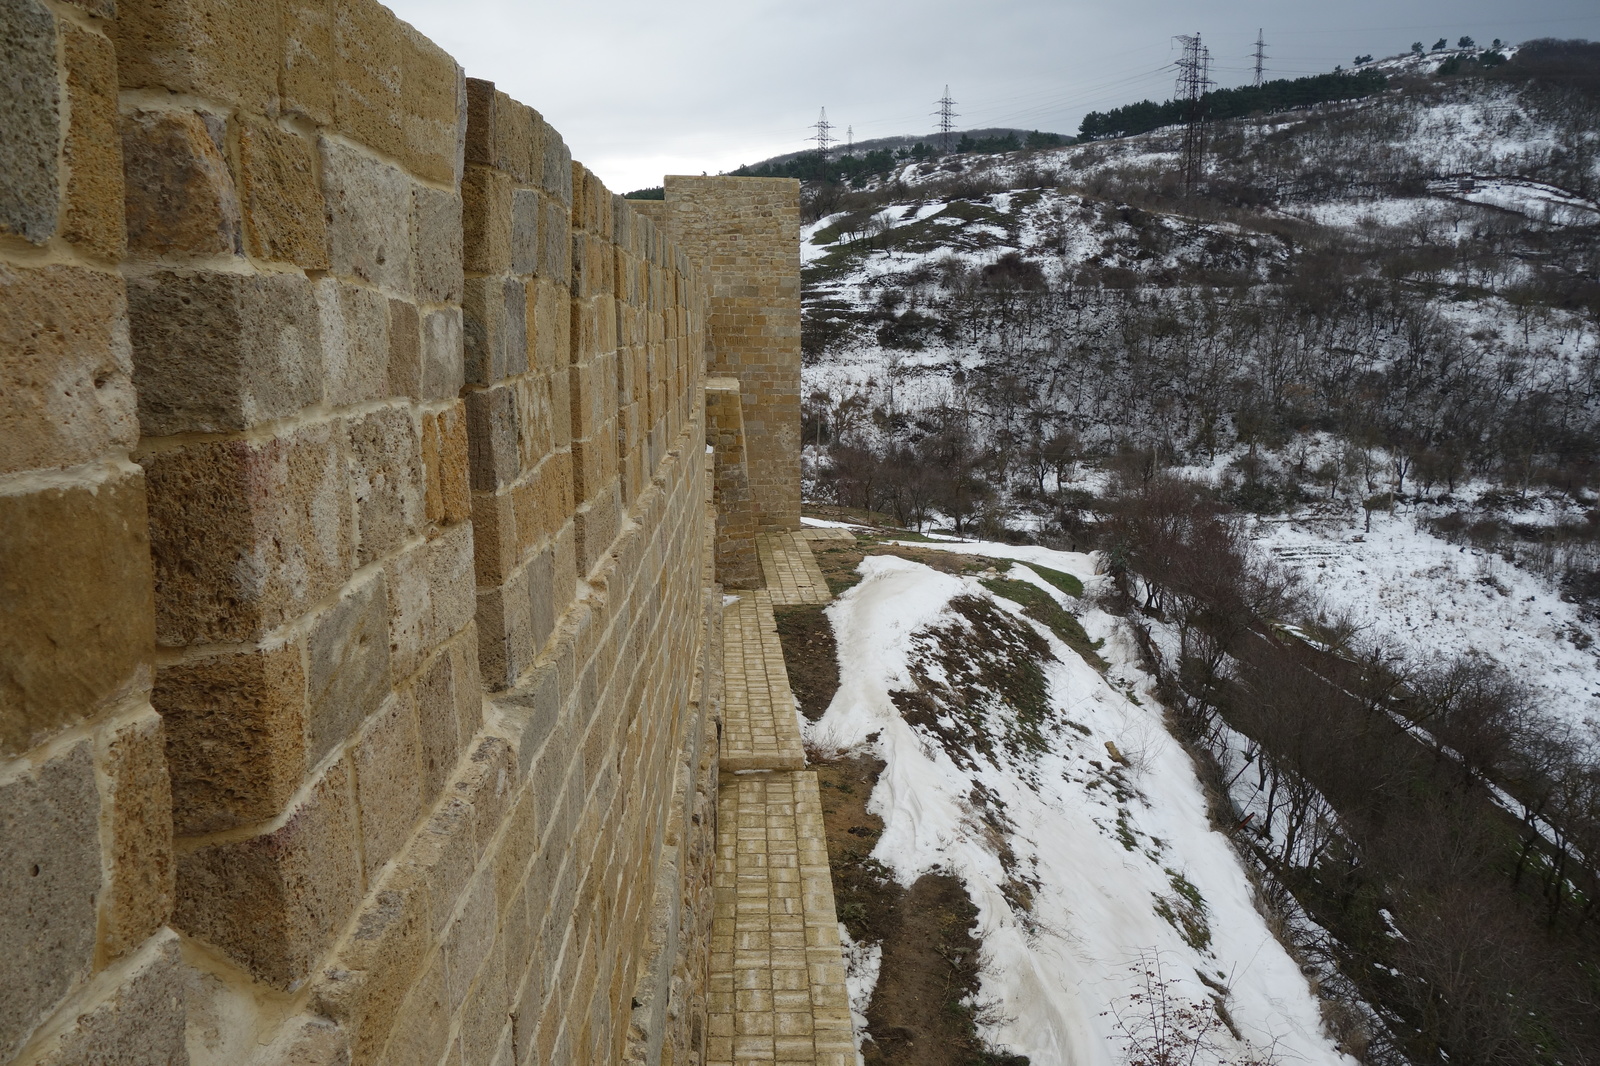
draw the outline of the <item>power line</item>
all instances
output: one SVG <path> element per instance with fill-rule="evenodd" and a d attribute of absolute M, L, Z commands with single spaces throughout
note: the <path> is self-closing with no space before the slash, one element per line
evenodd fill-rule
<path fill-rule="evenodd" d="M 827 119 L 825 106 L 820 113 L 819 121 L 811 127 L 815 132 L 813 138 L 816 143 L 820 157 L 825 163 L 830 148 L 833 142 L 832 133 L 833 126 Z"/>
<path fill-rule="evenodd" d="M 1253 55 L 1254 61 L 1254 85 L 1259 88 L 1263 83 L 1264 62 L 1267 57 L 1264 52 L 1265 46 L 1263 31 L 1258 28 L 1258 37 Z"/>
<path fill-rule="evenodd" d="M 948 152 L 950 136 L 954 129 L 954 119 L 959 116 L 954 111 L 955 101 L 951 98 L 949 88 L 946 84 L 943 96 L 937 101 L 940 111 L 933 113 L 938 117 L 942 151 Z"/>

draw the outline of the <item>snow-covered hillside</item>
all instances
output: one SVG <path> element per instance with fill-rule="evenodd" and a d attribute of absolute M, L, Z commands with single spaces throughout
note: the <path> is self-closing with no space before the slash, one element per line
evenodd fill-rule
<path fill-rule="evenodd" d="M 1134 999 L 1143 981 L 1140 962 L 1159 961 L 1172 1001 L 1199 1003 L 1229 1019 L 1238 1036 L 1221 1027 L 1211 1038 L 1229 1061 L 1273 1048 L 1280 1062 L 1347 1063 L 1322 1031 L 1319 1009 L 1306 980 L 1253 905 L 1251 883 L 1227 840 L 1208 825 L 1204 796 L 1184 751 L 1166 733 L 1161 709 L 1117 620 L 1074 600 L 1027 567 L 1040 564 L 1096 584 L 1092 556 L 995 544 L 950 544 L 963 553 L 1018 559 L 1006 577 L 1031 583 L 1080 615 L 1110 666 L 1104 675 L 978 577 L 953 576 L 891 555 L 863 561 L 863 580 L 828 609 L 841 649 L 841 685 L 825 716 L 808 729 L 808 744 L 825 752 L 867 750 L 887 763 L 868 807 L 886 823 L 874 853 L 907 886 L 927 870 L 941 869 L 958 875 L 978 909 L 987 1040 L 1036 1063 L 1112 1064 L 1120 1061 L 1117 1012 L 1149 1009 Z M 1037 721 L 994 685 L 1031 664 L 1043 674 L 1048 708 Z M 928 715 L 903 712 L 908 692 L 917 694 Z"/>

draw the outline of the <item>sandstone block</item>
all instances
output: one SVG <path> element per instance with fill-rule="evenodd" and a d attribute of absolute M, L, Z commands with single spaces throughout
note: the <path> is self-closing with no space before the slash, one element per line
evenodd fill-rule
<path fill-rule="evenodd" d="M 519 472 L 519 458 L 517 412 L 515 390 L 506 384 L 470 392 L 466 395 L 466 405 L 471 487 L 480 491 L 495 491 L 517 479 Z"/>
<path fill-rule="evenodd" d="M 451 523 L 462 521 L 472 516 L 468 476 L 468 450 L 464 404 L 460 401 L 442 412 L 423 416 L 422 456 L 427 478 L 426 516 L 429 521 Z"/>
<path fill-rule="evenodd" d="M 158 641 L 168 644 L 247 641 L 290 618 L 346 581 L 353 567 L 352 520 L 344 460 L 330 424 L 321 423 L 263 442 L 239 440 L 198 443 L 150 455 L 144 461 L 150 488 L 151 553 L 155 566 Z"/>
<path fill-rule="evenodd" d="M 617 477 L 617 459 L 613 423 L 608 422 L 596 428 L 596 438 L 591 440 L 575 440 L 571 445 L 573 465 L 575 498 L 581 502 L 593 500 L 613 487 Z"/>
<path fill-rule="evenodd" d="M 504 304 L 503 322 L 504 326 L 505 376 L 514 376 L 526 373 L 529 365 L 527 322 L 526 284 L 518 278 L 506 278 L 502 284 L 501 293 Z"/>
<path fill-rule="evenodd" d="M 389 693 L 390 651 L 388 636 L 389 605 L 387 583 L 381 571 L 343 597 L 316 621 L 307 639 L 307 762 L 314 765 L 334 747 L 355 733 L 368 718 L 376 713 Z"/>
<path fill-rule="evenodd" d="M 282 109 L 285 114 L 303 117 L 318 125 L 332 125 L 334 118 L 334 88 L 336 60 L 333 37 L 333 9 L 329 0 L 278 0 L 283 32 L 283 48 L 280 84 Z"/>
<path fill-rule="evenodd" d="M 433 657 L 418 677 L 414 689 L 419 740 L 419 760 L 421 768 L 420 793 L 424 803 L 431 805 L 440 793 L 455 766 L 462 746 L 458 732 L 458 700 L 453 667 L 450 654 L 440 654 Z"/>
<path fill-rule="evenodd" d="M 504 274 L 511 266 L 512 200 L 512 181 L 509 175 L 497 169 L 474 165 L 467 168 L 462 185 L 462 223 L 464 235 L 464 265 L 466 270 L 486 274 Z"/>
<path fill-rule="evenodd" d="M 324 399 L 331 405 L 344 406 L 368 402 L 388 395 L 390 348 L 388 334 L 389 300 L 372 290 L 348 284 L 331 277 L 323 277 L 312 283 L 320 327 Z"/>
<path fill-rule="evenodd" d="M 464 375 L 467 383 L 492 386 L 506 377 L 506 338 L 504 282 L 496 277 L 477 277 L 466 279 L 462 306 Z"/>
<path fill-rule="evenodd" d="M 567 366 L 569 362 L 570 334 L 570 309 L 566 286 L 541 277 L 531 284 L 533 295 L 528 304 L 531 324 L 528 328 L 531 362 L 534 367 L 548 373 Z"/>
<path fill-rule="evenodd" d="M 428 969 L 410 992 L 398 1013 L 398 1019 L 381 1059 L 388 1066 L 436 1066 L 444 1055 L 450 1039 L 450 1012 L 446 987 L 444 956 L 437 953 Z"/>
<path fill-rule="evenodd" d="M 519 554 L 543 543 L 552 536 L 569 520 L 575 508 L 571 452 L 562 451 L 551 455 L 537 468 L 532 476 L 519 483 L 513 494 L 515 504 Z"/>
<path fill-rule="evenodd" d="M 494 82 L 468 77 L 465 82 L 467 98 L 467 122 L 464 157 L 466 163 L 494 166 L 498 157 L 495 143 L 497 95 Z"/>
<path fill-rule="evenodd" d="M 402 54 L 402 75 L 404 90 L 401 100 L 401 125 L 404 141 L 403 159 L 410 170 L 423 179 L 454 186 L 460 178 L 461 141 L 466 110 L 465 75 L 452 56 L 408 24 L 402 22 L 397 25 L 404 48 Z"/>
<path fill-rule="evenodd" d="M 475 580 L 480 589 L 499 585 L 520 559 L 518 529 L 511 494 L 473 493 L 473 527 Z"/>
<path fill-rule="evenodd" d="M 614 488 L 600 493 L 592 500 L 578 510 L 575 516 L 576 548 L 576 564 L 580 575 L 588 575 L 605 559 L 616 537 L 620 521 L 620 505 Z"/>
<path fill-rule="evenodd" d="M 0 351 L 7 353 L 0 365 L 0 472 L 75 465 L 111 452 L 127 451 L 138 440 L 123 288 L 119 276 L 62 266 L 22 271 L 0 266 Z"/>
<path fill-rule="evenodd" d="M 202 834 L 274 818 L 300 785 L 307 763 L 305 752 L 306 691 L 301 649 L 296 643 L 273 648 L 221 654 L 159 668 L 150 700 L 164 720 L 166 752 L 171 784 L 174 827 L 179 834 Z"/>
<path fill-rule="evenodd" d="M 463 277 L 462 239 L 462 200 L 454 193 L 418 185 L 414 187 L 411 226 L 417 270 L 417 294 L 421 302 L 451 304 L 460 303 Z"/>
<path fill-rule="evenodd" d="M 572 162 L 570 150 L 556 131 L 544 123 L 542 127 L 544 152 L 542 188 L 564 206 L 569 208 L 573 205 Z"/>
<path fill-rule="evenodd" d="M 241 214 L 237 192 L 223 154 L 224 126 L 222 119 L 193 112 L 135 111 L 122 115 L 121 135 L 127 199 L 125 209 L 128 245 L 133 254 L 150 257 L 174 255 L 236 255 L 242 253 Z"/>
<path fill-rule="evenodd" d="M 453 399 L 459 395 L 466 379 L 463 352 L 463 311 L 457 307 L 428 312 L 423 320 L 422 367 L 421 399 L 425 401 Z"/>
<path fill-rule="evenodd" d="M 273 1043 L 257 1055 L 256 1060 L 264 1066 L 351 1066 L 350 1038 L 339 1025 L 317 1016 L 303 1016 L 291 1020 Z"/>
<path fill-rule="evenodd" d="M 460 1036 L 463 1062 L 485 1063 L 489 1066 L 509 1066 L 506 1059 L 497 1057 L 498 1050 L 509 1041 L 509 1003 L 506 984 L 506 945 L 502 939 L 497 938 L 462 1007 Z"/>
<path fill-rule="evenodd" d="M 518 423 L 520 431 L 520 463 L 523 470 L 532 469 L 556 448 L 556 421 L 552 407 L 553 399 L 549 376 L 542 375 L 524 376 L 513 383 L 518 409 Z"/>
<path fill-rule="evenodd" d="M 410 409 L 386 408 L 349 421 L 348 428 L 351 484 L 355 495 L 357 544 L 356 561 L 358 566 L 374 561 L 393 550 L 421 528 L 424 518 L 424 495 L 427 485 L 421 454 L 421 442 L 416 417 Z"/>
<path fill-rule="evenodd" d="M 361 1066 L 376 1061 L 390 1032 L 397 1023 L 402 1002 L 421 970 L 430 942 L 426 884 L 414 871 L 393 871 L 366 902 L 358 916 L 355 929 L 333 961 L 318 973 L 311 993 L 314 1009 L 345 1024 L 351 1035 L 351 1063 Z"/>
<path fill-rule="evenodd" d="M 539 274 L 539 221 L 544 213 L 540 195 L 532 189 L 516 189 L 510 198 L 510 268 L 514 274 Z"/>
<path fill-rule="evenodd" d="M 388 378 L 388 395 L 420 398 L 422 374 L 420 329 L 421 321 L 415 305 L 403 300 L 389 299 L 388 304 L 388 318 L 387 331 L 389 339 Z"/>
<path fill-rule="evenodd" d="M 446 928 L 442 945 L 445 960 L 449 999 L 448 1008 L 452 1013 L 465 1003 L 470 985 L 488 958 L 492 948 L 497 921 L 497 911 L 492 871 L 485 870 L 469 882 L 456 916 Z"/>
<path fill-rule="evenodd" d="M 100 799 L 96 785 L 91 743 L 83 741 L 31 772 L 0 785 L 0 886 L 8 905 L 0 909 L 0 983 L 7 991 L 0 999 L 0 1054 L 10 1060 L 61 998 L 90 973 L 96 934 L 95 901 L 102 888 L 99 831 Z"/>
<path fill-rule="evenodd" d="M 504 584 L 479 591 L 477 599 L 477 625 L 480 636 L 479 657 L 483 678 L 492 691 L 512 687 L 519 675 L 531 662 L 533 657 L 531 603 L 526 569 L 516 571 L 506 579 Z"/>
<path fill-rule="evenodd" d="M 112 28 L 119 64 L 119 81 L 122 89 L 163 89 L 210 98 L 264 115 L 276 109 L 278 68 L 282 51 L 279 20 L 263 18 L 255 5 L 221 0 L 173 0 L 163 4 L 124 4 Z"/>
<path fill-rule="evenodd" d="M 0 98 L 0 128 L 7 131 L 6 141 L 0 147 L 0 232 L 16 235 L 38 245 L 46 241 L 55 233 L 59 210 L 58 159 L 61 115 L 56 56 L 56 22 L 39 0 L 16 0 L 0 12 L 0 84 L 7 86 Z"/>
<path fill-rule="evenodd" d="M 405 153 L 402 129 L 403 49 L 399 23 L 390 12 L 374 0 L 333 0 L 334 88 L 334 115 L 337 128 L 358 142 L 397 157 Z"/>
<path fill-rule="evenodd" d="M 539 123 L 537 114 L 532 108 L 501 93 L 497 93 L 495 142 L 496 154 L 494 165 L 509 175 L 516 184 L 526 185 L 535 180 L 535 125 Z M 538 165 L 542 172 L 542 154 Z"/>
<path fill-rule="evenodd" d="M 325 207 L 316 176 L 314 147 L 307 139 L 274 125 L 244 119 L 239 134 L 240 193 L 251 254 L 264 259 L 292 263 L 308 270 L 327 270 L 330 265 Z"/>
<path fill-rule="evenodd" d="M 408 700 L 392 700 L 369 724 L 364 735 L 352 755 L 360 817 L 363 863 L 368 883 L 374 883 L 382 866 L 400 850 L 414 829 L 421 809 L 417 781 L 420 770 L 420 745 L 413 704 Z"/>
<path fill-rule="evenodd" d="M 186 1066 L 190 1062 L 185 1042 L 186 1024 L 184 968 L 179 955 L 178 937 L 168 930 L 157 935 L 138 955 L 132 971 L 125 975 L 111 995 L 77 1018 L 75 1023 L 49 1044 L 37 1061 L 42 1066 L 137 1063 L 152 1066 Z"/>
<path fill-rule="evenodd" d="M 104 764 L 110 787 L 109 799 L 111 862 L 109 893 L 102 903 L 103 925 L 102 942 L 107 956 L 114 958 L 135 949 L 169 920 L 173 901 L 172 810 L 162 719 L 152 711 L 117 729 L 106 741 Z"/>
<path fill-rule="evenodd" d="M 432 637 L 435 644 L 441 643 L 457 635 L 471 623 L 475 609 L 475 587 L 473 579 L 473 556 L 470 525 L 460 524 L 447 529 L 428 543 L 428 571 L 433 607 Z"/>
<path fill-rule="evenodd" d="M 361 898 L 361 871 L 357 853 L 357 822 L 350 804 L 347 766 L 342 761 L 331 766 L 278 829 L 257 836 L 200 847 L 178 857 L 176 926 L 217 946 L 262 980 L 285 990 L 308 978 Z"/>
<path fill-rule="evenodd" d="M 101 702 L 128 688 L 152 651 L 149 541 L 145 516 L 145 487 L 140 477 L 118 474 L 92 487 L 47 489 L 30 494 L 0 496 L 0 755 L 16 755 L 96 711 Z"/>
<path fill-rule="evenodd" d="M 410 295 L 412 288 L 411 194 L 414 184 L 398 169 L 343 144 L 323 138 L 318 142 L 322 163 L 323 192 L 327 205 L 331 263 L 334 274 L 361 279 L 397 295 Z M 384 18 L 393 21 L 388 13 L 375 3 L 371 4 Z"/>
<path fill-rule="evenodd" d="M 64 158 L 69 174 L 62 231 L 64 237 L 93 255 L 113 261 L 120 259 L 125 249 L 124 193 L 117 127 L 117 61 L 111 42 L 101 35 L 64 24 L 69 108 L 71 119 L 64 148 Z"/>
<path fill-rule="evenodd" d="M 542 199 L 539 241 L 540 250 L 538 274 L 558 285 L 566 285 L 570 279 L 572 268 L 572 230 L 569 205 L 562 203 L 557 196 L 551 194 Z"/>
<path fill-rule="evenodd" d="M 146 436 L 238 430 L 293 413 L 322 400 L 318 314 L 309 281 L 299 275 L 178 274 L 166 272 L 130 279 L 128 291 L 130 327 L 141 426 Z"/>
<path fill-rule="evenodd" d="M 614 358 L 596 357 L 588 362 L 571 366 L 568 371 L 570 386 L 571 433 L 575 438 L 584 439 L 593 438 L 612 417 L 617 405 Z"/>

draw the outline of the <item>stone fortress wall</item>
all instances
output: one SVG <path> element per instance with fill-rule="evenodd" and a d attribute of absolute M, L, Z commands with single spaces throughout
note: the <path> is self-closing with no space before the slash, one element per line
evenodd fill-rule
<path fill-rule="evenodd" d="M 470 1063 L 699 1062 L 704 1047 L 718 760 L 722 598 L 716 576 L 753 581 L 754 534 L 798 527 L 798 185 L 786 181 L 668 178 L 668 202 L 642 210 L 607 191 L 536 112 L 483 83 L 373 0 L 0 0 L 0 718 L 0 1063 Z"/>

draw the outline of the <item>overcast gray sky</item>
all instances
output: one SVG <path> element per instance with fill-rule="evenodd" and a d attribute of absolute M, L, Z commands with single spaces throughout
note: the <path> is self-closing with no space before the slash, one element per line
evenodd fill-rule
<path fill-rule="evenodd" d="M 990 0 L 984 4 L 951 0 L 649 0 L 391 0 L 391 8 L 457 57 L 470 76 L 485 78 L 542 112 L 584 161 L 616 192 L 659 184 L 663 173 L 713 173 L 804 147 L 823 106 L 841 138 L 849 126 L 859 139 L 930 130 L 935 103 L 948 82 L 963 128 L 1007 125 L 1074 134 L 1085 112 L 1172 94 L 1173 34 L 1200 32 L 1212 53 L 1220 85 L 1248 81 L 1258 27 L 1266 35 L 1269 77 L 1323 72 L 1360 54 L 1395 55 L 1416 41 L 1472 35 L 1481 44 L 1549 36 L 1600 39 L 1600 0 Z"/>

